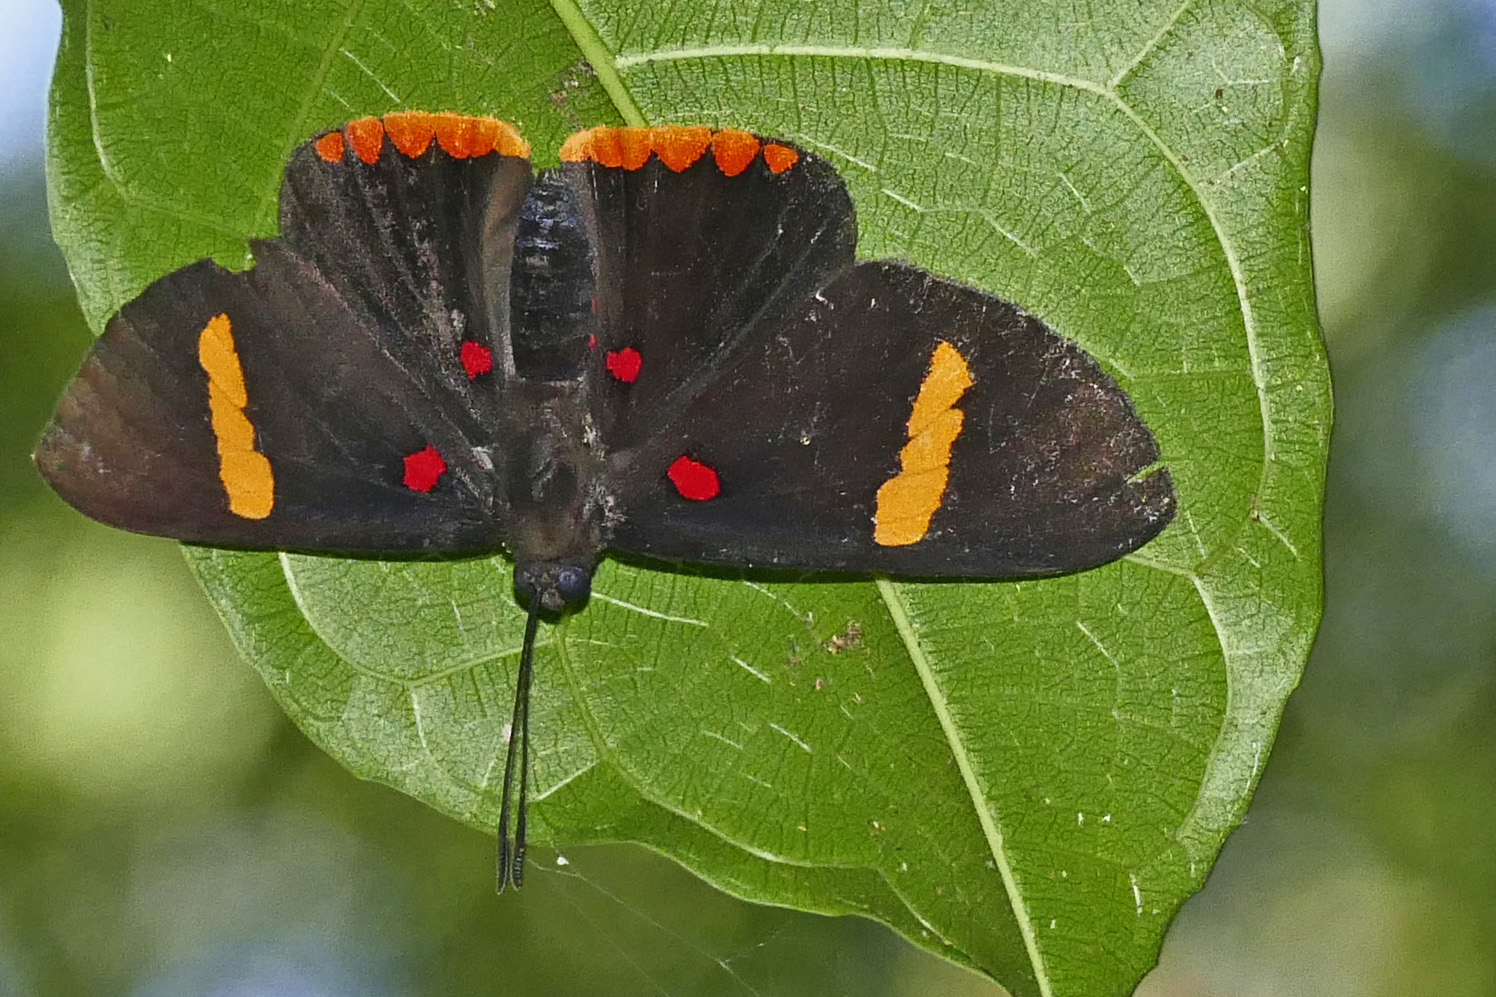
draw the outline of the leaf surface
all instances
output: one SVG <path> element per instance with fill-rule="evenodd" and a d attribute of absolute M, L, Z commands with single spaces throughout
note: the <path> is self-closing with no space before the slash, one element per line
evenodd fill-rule
<path fill-rule="evenodd" d="M 761 901 L 880 918 L 923 946 L 989 973 L 1016 994 L 1126 994 L 1154 962 L 1164 929 L 1242 815 L 1320 618 L 1320 514 L 1330 401 L 1309 269 L 1306 183 L 1318 67 L 1312 3 L 1151 0 L 1070 5 L 992 2 L 969 4 L 523 2 L 153 3 L 69 1 L 51 108 L 49 176 L 55 230 L 94 328 L 153 279 L 206 255 L 243 267 L 248 236 L 273 236 L 281 170 L 296 143 L 344 119 L 409 107 L 495 114 L 519 124 L 545 167 L 569 131 L 601 122 L 702 122 L 780 135 L 821 153 L 843 172 L 858 207 L 862 257 L 898 257 L 1015 300 L 1103 360 L 1158 436 L 1182 500 L 1177 522 L 1138 555 L 1081 576 L 1025 584 L 794 583 L 602 565 L 589 608 L 542 635 L 534 711 L 536 839 L 558 844 L 631 839 L 665 852 L 734 894 Z M 386 782 L 474 826 L 492 828 L 522 620 L 505 560 L 390 564 L 196 549 L 188 554 L 240 646 L 302 729 L 355 773 Z"/>

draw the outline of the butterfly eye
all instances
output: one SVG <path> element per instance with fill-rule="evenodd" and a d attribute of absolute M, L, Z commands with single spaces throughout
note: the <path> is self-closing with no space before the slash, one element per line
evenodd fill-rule
<path fill-rule="evenodd" d="M 590 593 L 590 572 L 582 568 L 573 566 L 563 566 L 557 572 L 555 580 L 555 588 L 567 605 L 575 605 L 585 600 Z"/>

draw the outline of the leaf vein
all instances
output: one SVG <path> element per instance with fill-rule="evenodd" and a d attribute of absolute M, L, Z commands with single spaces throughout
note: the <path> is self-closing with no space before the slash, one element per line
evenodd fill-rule
<path fill-rule="evenodd" d="M 878 579 L 877 586 L 921 680 L 953 755 L 1001 878 L 1035 975 L 1041 997 L 1051 997 L 1053 992 L 1046 964 L 1039 950 L 1032 918 L 1008 857 L 1002 832 L 996 822 L 993 808 L 977 776 L 964 741 L 950 712 L 944 690 L 940 688 L 930 661 L 921 645 L 898 587 L 889 579 Z"/>

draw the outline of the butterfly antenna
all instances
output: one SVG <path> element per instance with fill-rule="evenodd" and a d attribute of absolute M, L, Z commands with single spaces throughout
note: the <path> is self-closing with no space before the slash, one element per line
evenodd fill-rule
<path fill-rule="evenodd" d="M 526 845 L 528 772 L 529 768 L 529 710 L 534 648 L 540 620 L 540 598 L 531 599 L 522 649 L 506 757 L 498 835 L 496 890 L 501 894 L 511 883 L 516 890 L 522 886 Z M 517 764 L 519 773 L 519 787 L 512 845 L 509 832 L 510 828 L 512 794 Z"/>

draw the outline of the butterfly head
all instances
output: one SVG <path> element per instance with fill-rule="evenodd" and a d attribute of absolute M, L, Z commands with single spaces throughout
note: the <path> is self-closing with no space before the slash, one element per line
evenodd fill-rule
<path fill-rule="evenodd" d="M 582 565 L 543 561 L 526 561 L 517 563 L 514 576 L 516 589 L 529 605 L 538 605 L 546 612 L 557 612 L 581 606 L 590 595 L 591 569 Z"/>

